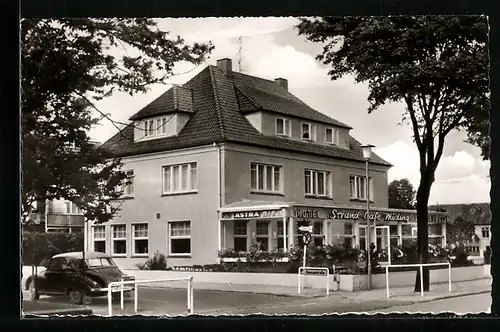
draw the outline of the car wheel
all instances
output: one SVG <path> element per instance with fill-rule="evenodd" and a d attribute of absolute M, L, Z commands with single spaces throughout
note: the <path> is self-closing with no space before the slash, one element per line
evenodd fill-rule
<path fill-rule="evenodd" d="M 38 300 L 40 296 L 39 292 L 35 289 L 35 284 L 32 279 L 32 281 L 29 284 L 29 288 L 30 298 L 33 302 L 34 301 Z"/>
<path fill-rule="evenodd" d="M 70 290 L 69 293 L 69 298 L 70 304 L 76 305 L 80 305 L 83 304 L 85 295 L 86 295 L 84 290 Z"/>

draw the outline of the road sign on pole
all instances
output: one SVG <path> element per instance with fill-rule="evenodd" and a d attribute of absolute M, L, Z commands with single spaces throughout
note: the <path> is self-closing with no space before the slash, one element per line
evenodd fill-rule
<path fill-rule="evenodd" d="M 299 231 L 307 233 L 312 233 L 313 229 L 313 226 L 300 226 L 299 229 Z"/>
<path fill-rule="evenodd" d="M 302 234 L 302 239 L 305 246 L 306 244 L 306 246 L 311 243 L 312 237 L 310 232 L 306 232 Z"/>

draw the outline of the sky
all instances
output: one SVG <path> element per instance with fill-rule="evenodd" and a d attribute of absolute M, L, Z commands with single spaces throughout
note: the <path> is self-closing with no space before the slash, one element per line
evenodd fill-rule
<path fill-rule="evenodd" d="M 98 108 L 107 113 L 117 122 L 128 123 L 128 118 L 169 89 L 172 84 L 183 84 L 198 73 L 208 65 L 215 65 L 217 59 L 226 57 L 233 59 L 233 69 L 251 75 L 269 79 L 280 77 L 287 78 L 290 92 L 313 108 L 353 127 L 350 134 L 360 142 L 376 145 L 374 152 L 394 165 L 388 172 L 389 181 L 407 177 L 416 189 L 419 182 L 419 158 L 410 125 L 400 123 L 404 108 L 403 104 L 387 104 L 368 115 L 368 84 L 356 84 L 350 75 L 333 82 L 327 75 L 328 69 L 314 58 L 322 49 L 322 45 L 309 42 L 293 28 L 299 21 L 294 17 L 266 18 L 212 18 L 158 19 L 159 28 L 170 32 L 173 36 L 180 35 L 187 43 L 211 41 L 215 48 L 207 62 L 197 67 L 188 63 L 178 63 L 174 68 L 174 75 L 169 80 L 167 85 L 155 85 L 146 93 L 133 96 L 117 93 L 97 104 Z M 490 202 L 489 161 L 483 161 L 478 148 L 464 142 L 466 133 L 455 131 L 447 136 L 443 156 L 437 169 L 434 183 L 431 191 L 430 204 L 450 204 Z M 93 140 L 104 142 L 118 131 L 110 121 L 104 121 L 90 133 Z M 241 37 L 241 45 L 237 40 Z"/>

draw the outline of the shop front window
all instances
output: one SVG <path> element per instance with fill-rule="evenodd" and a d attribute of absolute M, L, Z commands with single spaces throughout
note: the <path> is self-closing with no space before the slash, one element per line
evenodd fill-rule
<path fill-rule="evenodd" d="M 234 226 L 234 248 L 232 248 L 236 251 L 247 251 L 247 221 L 235 221 Z"/>
<path fill-rule="evenodd" d="M 256 226 L 256 240 L 260 245 L 260 249 L 264 251 L 268 251 L 269 249 L 269 222 L 267 221 L 257 221 Z"/>
<path fill-rule="evenodd" d="M 313 237 L 314 245 L 317 246 L 322 246 L 324 243 L 323 226 L 323 222 L 315 222 L 313 226 Z"/>

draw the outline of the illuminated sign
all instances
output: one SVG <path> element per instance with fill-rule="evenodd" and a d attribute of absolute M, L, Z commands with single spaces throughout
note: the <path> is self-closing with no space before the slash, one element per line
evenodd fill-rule
<path fill-rule="evenodd" d="M 231 212 L 223 212 L 222 215 L 222 219 L 253 219 L 272 218 L 276 218 L 283 217 L 283 212 L 280 208 L 280 210 L 275 210 L 253 211 Z"/>

